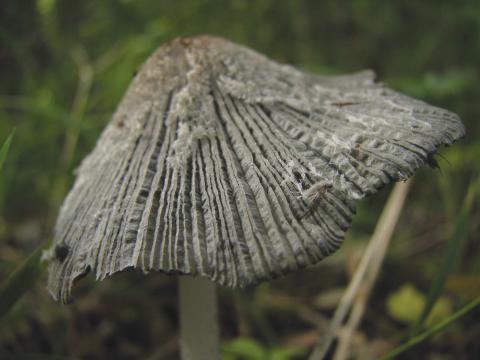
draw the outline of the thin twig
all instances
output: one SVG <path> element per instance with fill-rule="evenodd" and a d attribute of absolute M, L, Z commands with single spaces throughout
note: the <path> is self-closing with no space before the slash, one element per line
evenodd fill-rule
<path fill-rule="evenodd" d="M 373 283 L 378 273 L 390 239 L 404 203 L 411 181 L 404 183 L 397 183 L 392 191 L 381 215 L 371 239 L 362 258 L 354 276 L 348 286 L 333 317 L 326 335 L 319 340 L 309 360 L 319 360 L 324 358 L 337 334 L 340 327 L 349 311 L 363 284 Z M 355 316 L 361 318 L 361 308 L 357 308 Z M 367 281 L 363 280 L 368 276 Z M 368 287 L 364 287 L 365 292 Z"/>
<path fill-rule="evenodd" d="M 338 336 L 339 340 L 337 348 L 333 358 L 335 360 L 340 360 L 348 358 L 350 352 L 351 340 L 365 310 L 366 302 L 368 297 L 367 290 L 363 284 L 360 288 L 354 303 L 351 311 L 350 316 L 344 328 L 340 331 Z"/>
<path fill-rule="evenodd" d="M 371 241 L 377 243 L 375 249 L 375 253 L 370 264 L 370 268 L 358 293 L 346 326 L 339 340 L 339 344 L 333 360 L 342 360 L 347 359 L 350 351 L 351 340 L 354 333 L 358 327 L 365 311 L 367 302 L 372 289 L 376 281 L 395 227 L 399 219 L 410 184 L 410 183 L 398 183 L 392 192 L 391 199 L 387 204 L 375 230 Z"/>

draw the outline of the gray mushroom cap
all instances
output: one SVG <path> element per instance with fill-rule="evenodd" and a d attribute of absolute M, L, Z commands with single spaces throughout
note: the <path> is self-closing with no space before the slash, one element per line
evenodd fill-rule
<path fill-rule="evenodd" d="M 339 76 L 318 76 L 275 62 L 252 50 L 217 37 L 200 36 L 176 39 L 160 47 L 143 65 L 92 152 L 79 167 L 75 184 L 61 208 L 50 253 L 48 287 L 54 298 L 62 302 L 68 301 L 74 280 L 91 270 L 98 280 L 127 268 L 134 268 L 207 277 L 221 285 L 243 287 L 317 263 L 339 247 L 353 215 L 355 200 L 373 194 L 388 183 L 407 179 L 436 152 L 438 146 L 449 144 L 464 135 L 464 127 L 455 114 L 398 93 L 375 81 L 371 71 Z"/>

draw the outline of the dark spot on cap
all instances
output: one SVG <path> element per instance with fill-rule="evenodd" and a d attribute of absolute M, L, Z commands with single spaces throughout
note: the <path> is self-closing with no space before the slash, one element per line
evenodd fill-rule
<path fill-rule="evenodd" d="M 69 253 L 69 248 L 67 245 L 63 244 L 61 245 L 57 245 L 55 248 L 55 257 L 60 263 L 64 262 L 67 257 Z"/>

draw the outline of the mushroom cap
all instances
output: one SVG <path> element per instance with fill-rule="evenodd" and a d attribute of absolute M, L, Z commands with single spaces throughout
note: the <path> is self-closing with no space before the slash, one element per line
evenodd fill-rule
<path fill-rule="evenodd" d="M 317 76 L 271 60 L 252 50 L 217 37 L 200 36 L 176 39 L 160 47 L 142 66 L 94 149 L 78 168 L 76 181 L 60 210 L 50 257 L 48 287 L 55 299 L 68 302 L 74 280 L 91 270 L 99 280 L 128 267 L 207 277 L 221 285 L 242 287 L 279 276 L 317 263 L 339 247 L 353 215 L 355 200 L 373 194 L 388 183 L 407 179 L 436 152 L 438 146 L 452 143 L 464 134 L 464 127 L 455 114 L 400 94 L 375 81 L 371 71 L 339 76 Z"/>

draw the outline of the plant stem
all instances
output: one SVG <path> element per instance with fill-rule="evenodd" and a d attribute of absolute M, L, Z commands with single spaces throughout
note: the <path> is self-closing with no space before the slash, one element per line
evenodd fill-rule
<path fill-rule="evenodd" d="M 179 299 L 180 335 L 181 355 L 183 360 L 220 360 L 219 347 L 219 334 L 217 316 L 217 309 L 216 288 L 214 283 L 205 278 L 186 276 L 179 276 Z"/>

